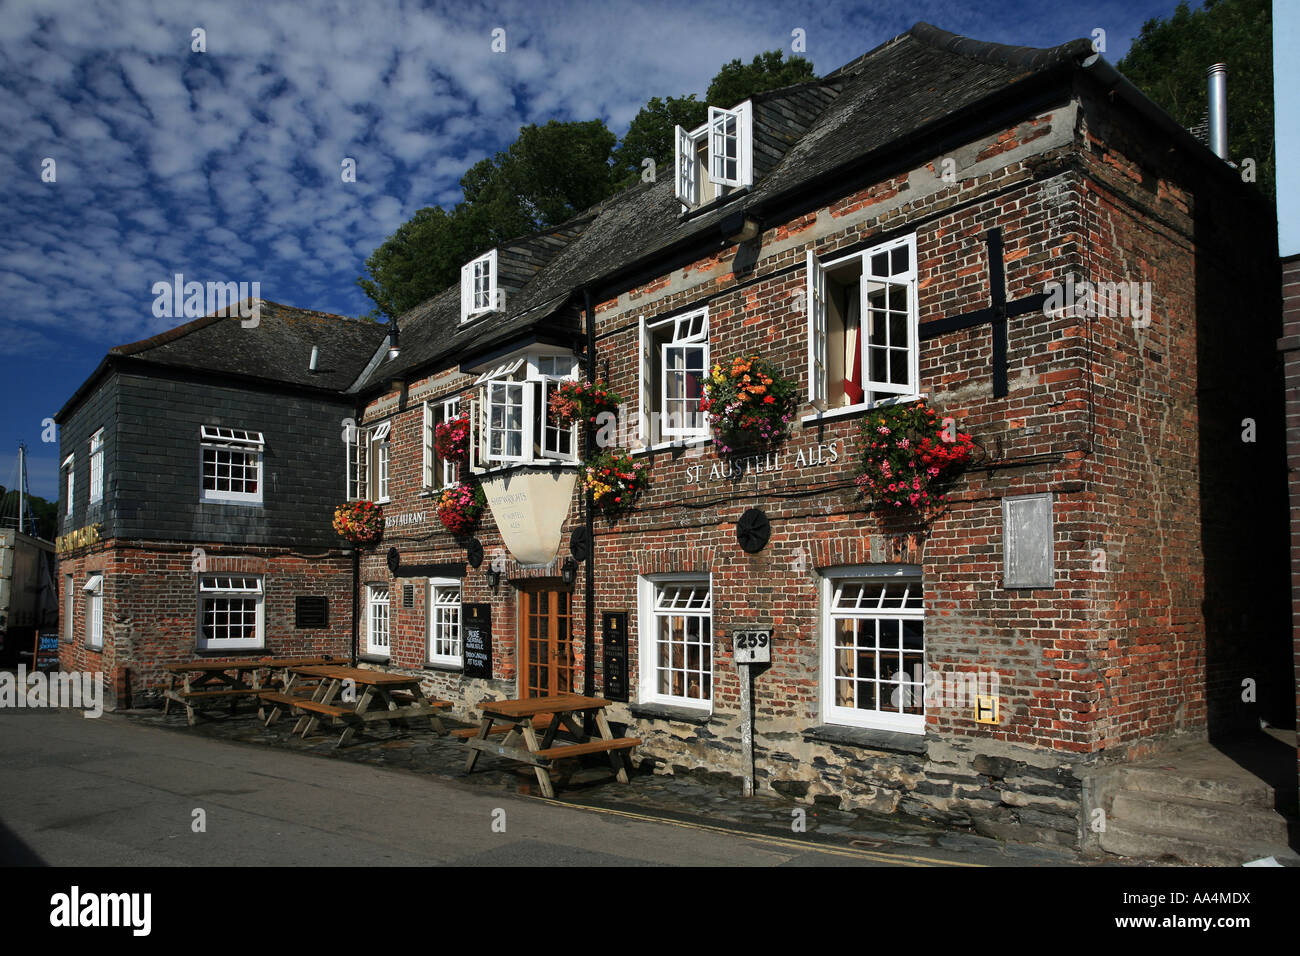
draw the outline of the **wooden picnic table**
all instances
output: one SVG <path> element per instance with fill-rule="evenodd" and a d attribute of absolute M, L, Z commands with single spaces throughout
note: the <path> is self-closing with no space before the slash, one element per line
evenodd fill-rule
<path fill-rule="evenodd" d="M 599 752 L 606 752 L 621 784 L 628 782 L 624 752 L 642 743 L 639 738 L 614 738 L 604 712 L 609 700 L 573 694 L 559 696 L 497 701 L 483 701 L 477 705 L 484 715 L 474 737 L 459 730 L 456 735 L 465 737 L 470 750 L 466 765 L 466 773 L 472 772 L 480 752 L 493 753 L 533 766 L 544 796 L 554 798 L 554 790 L 549 771 L 555 760 Z M 583 730 L 577 715 L 592 713 L 601 736 L 592 740 Z M 577 742 L 555 745 L 555 739 L 562 728 Z M 487 738 L 504 730 L 507 736 L 498 744 Z M 536 734 L 539 729 L 546 731 L 540 743 Z M 521 737 L 525 746 L 517 745 Z M 502 726 L 494 729 L 494 722 Z"/>
<path fill-rule="evenodd" d="M 420 677 L 345 666 L 324 665 L 291 667 L 284 687 L 279 691 L 264 691 L 260 695 L 263 702 L 275 705 L 267 722 L 268 726 L 286 709 L 301 714 L 292 731 L 306 737 L 324 720 L 346 725 L 335 747 L 340 747 L 351 739 L 358 727 L 378 720 L 403 725 L 405 720 L 415 717 L 429 717 L 435 733 L 442 735 L 446 733 L 438 714 L 439 710 L 451 707 L 450 702 L 425 697 L 420 684 Z M 354 701 L 338 697 L 348 681 L 354 688 L 364 688 L 359 698 Z M 313 684 L 310 696 L 299 692 L 304 681 Z"/>
<path fill-rule="evenodd" d="M 168 714 L 172 701 L 186 707 L 187 721 L 191 726 L 195 725 L 199 703 L 228 699 L 233 713 L 238 699 L 242 697 L 258 697 L 265 688 L 262 672 L 267 671 L 271 677 L 275 671 L 297 666 L 329 663 L 329 657 L 307 657 L 285 658 L 263 657 L 231 660 L 196 660 L 165 665 L 163 669 L 169 674 L 169 686 L 165 691 L 164 715 Z"/>

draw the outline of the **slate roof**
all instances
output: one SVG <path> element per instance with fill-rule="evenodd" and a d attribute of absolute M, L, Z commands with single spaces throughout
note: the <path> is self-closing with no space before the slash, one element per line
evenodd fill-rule
<path fill-rule="evenodd" d="M 851 169 L 870 165 L 872 154 L 921 133 L 927 126 L 965 111 L 1027 79 L 1054 70 L 1072 68 L 1094 52 L 1089 41 L 1080 39 L 1047 50 L 973 41 L 921 23 L 817 81 L 829 103 L 786 152 L 750 190 L 708 210 L 683 218 L 671 176 L 633 187 L 579 216 L 590 220 L 578 237 L 567 244 L 506 304 L 508 310 L 461 325 L 459 287 L 448 289 L 399 318 L 403 351 L 397 360 L 381 362 L 357 387 L 366 392 L 402 372 L 464 356 L 490 342 L 503 342 L 547 321 L 553 330 L 577 332 L 577 324 L 566 306 L 581 289 L 691 244 L 721 238 L 721 222 L 739 212 L 754 210 Z M 808 83 L 755 96 L 755 102 L 781 103 L 782 97 L 807 99 Z"/>

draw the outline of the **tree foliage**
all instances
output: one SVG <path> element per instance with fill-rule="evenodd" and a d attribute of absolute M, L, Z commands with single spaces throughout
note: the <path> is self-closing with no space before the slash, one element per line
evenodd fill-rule
<path fill-rule="evenodd" d="M 737 59 L 722 66 L 708 87 L 706 102 L 697 100 L 694 94 L 651 98 L 633 120 L 622 142 L 599 120 L 528 125 L 508 148 L 473 165 L 459 181 L 465 198 L 449 212 L 439 207 L 423 207 L 366 259 L 366 274 L 356 281 L 375 304 L 372 317 L 399 315 L 458 282 L 461 265 L 491 246 L 560 223 L 640 179 L 643 158 L 653 158 L 659 171 L 670 169 L 674 153 L 673 131 L 677 124 L 692 130 L 706 121 L 708 104 L 730 108 L 758 93 L 814 78 L 812 63 L 800 56 L 786 60 L 780 50 L 760 54 L 748 65 Z"/>
<path fill-rule="evenodd" d="M 1202 8 L 1193 10 L 1183 0 L 1169 18 L 1148 20 L 1127 54 L 1116 67 L 1184 127 L 1192 128 L 1204 122 L 1207 108 L 1207 68 L 1218 61 L 1228 64 L 1228 139 L 1230 159 L 1239 164 L 1248 157 L 1255 160 L 1258 187 L 1268 195 L 1274 196 L 1275 182 L 1271 8 L 1268 0 L 1207 0 Z"/>

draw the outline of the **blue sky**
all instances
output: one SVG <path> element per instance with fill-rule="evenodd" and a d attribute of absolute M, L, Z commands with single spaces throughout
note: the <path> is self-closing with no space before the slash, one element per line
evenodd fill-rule
<path fill-rule="evenodd" d="M 762 2 L 410 3 L 382 0 L 365 3 L 136 0 L 0 0 L 0 175 L 7 189 L 0 215 L 0 481 L 9 486 L 19 440 L 27 442 L 32 490 L 52 499 L 57 495 L 57 445 L 41 443 L 42 421 L 55 413 L 111 347 L 152 335 L 179 322 L 152 316 L 153 284 L 181 272 L 187 280 L 260 282 L 262 297 L 297 306 L 359 316 L 372 306 L 354 283 L 369 253 L 421 206 L 457 203 L 460 176 L 472 163 L 507 146 L 527 123 L 601 118 L 619 135 L 648 97 L 702 92 L 722 62 L 790 45 L 793 30 L 806 31 L 806 55 L 822 75 L 922 20 L 982 40 L 1046 47 L 1105 29 L 1107 60 L 1118 61 L 1148 18 L 1172 14 L 1177 0 L 1091 0 L 1087 2 Z M 356 160 L 356 183 L 342 183 L 339 166 L 346 156 Z M 194 28 L 205 30 L 206 52 L 192 52 Z M 505 29 L 506 53 L 490 49 L 496 28 Z M 54 159 L 55 182 L 41 181 L 45 159 Z"/>

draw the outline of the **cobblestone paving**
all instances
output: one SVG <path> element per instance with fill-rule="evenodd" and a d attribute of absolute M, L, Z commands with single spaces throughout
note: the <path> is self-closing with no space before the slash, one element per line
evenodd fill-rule
<path fill-rule="evenodd" d="M 558 803 L 646 815 L 675 821 L 788 838 L 796 836 L 792 824 L 801 809 L 806 832 L 797 835 L 805 840 L 884 852 L 931 847 L 977 854 L 986 861 L 991 852 L 1005 865 L 1028 866 L 1078 865 L 1083 863 L 1073 851 L 1004 842 L 907 818 L 800 803 L 770 793 L 743 798 L 739 778 L 709 773 L 653 774 L 647 766 L 631 772 L 628 786 L 618 783 L 604 754 L 561 762 L 551 773 Z M 541 798 L 533 769 L 489 754 L 481 754 L 473 774 L 463 772 L 468 749 L 459 738 L 435 736 L 426 718 L 410 719 L 407 730 L 373 724 L 340 749 L 335 747 L 340 731 L 322 727 L 305 740 L 292 734 L 294 717 L 282 717 L 268 729 L 247 706 L 233 716 L 221 710 L 206 710 L 193 728 L 187 725 L 183 709 L 164 716 L 161 708 L 116 712 L 132 721 L 180 732 L 240 743 L 272 747 L 414 773 L 453 778 L 468 785 Z M 444 718 L 448 730 L 466 725 Z"/>

